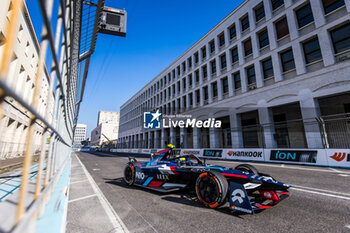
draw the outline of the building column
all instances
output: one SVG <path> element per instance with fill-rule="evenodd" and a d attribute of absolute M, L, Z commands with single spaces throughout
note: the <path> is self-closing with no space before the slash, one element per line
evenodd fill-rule
<path fill-rule="evenodd" d="M 212 83 L 209 83 L 208 86 L 208 102 L 209 104 L 213 102 L 213 94 L 212 87 Z"/>
<path fill-rule="evenodd" d="M 299 59 L 294 59 L 296 70 L 296 74 L 299 75 L 306 73 L 305 59 L 304 56 L 301 44 L 300 44 L 297 42 L 295 42 L 292 46 L 293 54 L 294 58 L 298 58 Z"/>
<path fill-rule="evenodd" d="M 258 104 L 259 105 L 258 109 L 259 121 L 260 125 L 263 127 L 264 141 L 265 148 L 276 148 L 276 142 L 274 139 L 274 132 L 275 134 L 273 118 L 271 110 L 267 107 L 267 104 L 265 100 L 261 100 Z"/>
<path fill-rule="evenodd" d="M 257 88 L 263 87 L 264 85 L 264 80 L 263 73 L 261 65 L 259 61 L 256 61 L 254 65 L 255 66 L 255 70 L 256 82 Z"/>
<path fill-rule="evenodd" d="M 318 36 L 321 52 L 323 59 L 324 66 L 329 66 L 335 64 L 336 61 L 335 60 L 332 42 L 329 34 L 327 30 L 325 29 L 321 29 L 321 31 L 319 31 Z"/>
<path fill-rule="evenodd" d="M 248 15 L 249 21 L 250 31 L 253 31 L 256 27 L 255 18 L 255 14 L 253 8 L 248 8 Z"/>
<path fill-rule="evenodd" d="M 234 96 L 234 88 L 233 81 L 233 77 L 230 73 L 227 78 L 228 78 L 229 93 L 229 97 Z"/>
<path fill-rule="evenodd" d="M 210 148 L 218 148 L 219 144 L 219 130 L 215 128 L 209 128 L 209 136 L 210 140 L 209 145 L 210 143 Z"/>
<path fill-rule="evenodd" d="M 253 33 L 251 36 L 251 40 L 253 52 L 253 57 L 254 59 L 260 56 L 260 49 L 258 44 L 257 37 L 256 33 Z"/>
<path fill-rule="evenodd" d="M 155 132 L 154 130 L 154 148 L 159 148 L 160 146 L 158 142 L 159 142 L 159 133 L 157 129 Z"/>
<path fill-rule="evenodd" d="M 282 75 L 283 71 L 281 63 L 280 64 L 279 54 L 275 52 L 273 52 L 271 56 L 273 67 L 274 74 L 274 78 L 275 82 L 278 82 L 283 80 L 283 76 Z"/>
<path fill-rule="evenodd" d="M 187 148 L 187 135 L 186 128 L 180 128 L 180 142 L 181 148 Z"/>
<path fill-rule="evenodd" d="M 309 89 L 304 89 L 299 92 L 299 99 L 302 117 L 303 118 L 305 134 L 308 147 L 309 148 L 323 148 L 323 146 L 321 134 L 318 123 L 315 118 L 320 116 L 319 109 L 317 101 L 313 98 L 312 93 Z"/>
<path fill-rule="evenodd" d="M 165 146 L 167 140 L 166 137 L 166 133 L 165 129 L 161 129 L 161 143 L 160 148 L 166 147 Z"/>
<path fill-rule="evenodd" d="M 196 108 L 197 105 L 196 100 L 196 91 L 193 91 L 192 94 L 192 99 L 193 103 L 192 101 L 193 107 L 194 108 Z"/>
<path fill-rule="evenodd" d="M 222 83 L 222 79 L 218 79 L 217 81 L 217 85 L 218 99 L 219 101 L 223 99 L 223 90 Z M 228 76 L 227 78 L 229 78 Z"/>
<path fill-rule="evenodd" d="M 203 106 L 204 104 L 204 94 L 203 87 L 201 87 L 200 90 L 200 106 Z"/>
<path fill-rule="evenodd" d="M 347 12 L 350 12 L 350 1 L 347 1 L 345 0 L 345 4 L 346 6 Z"/>
<path fill-rule="evenodd" d="M 246 71 L 244 68 L 242 68 L 240 69 L 241 81 L 241 87 L 242 93 L 244 93 L 248 91 L 248 83 Z"/>
<path fill-rule="evenodd" d="M 275 25 L 272 23 L 267 25 L 268 32 L 269 44 L 271 50 L 272 50 L 276 48 L 277 48 L 277 43 L 276 36 Z M 267 0 L 269 1 L 271 0 Z"/>
<path fill-rule="evenodd" d="M 326 19 L 324 15 L 323 4 L 322 5 L 322 0 L 313 0 L 309 2 L 312 10 L 312 13 L 313 15 L 316 28 L 318 28 L 326 24 Z"/>
<path fill-rule="evenodd" d="M 235 148 L 243 148 L 243 138 L 242 134 L 241 125 L 240 115 L 235 112 L 231 112 L 229 116 L 230 117 L 231 135 L 232 147 Z"/>
<path fill-rule="evenodd" d="M 243 48 L 242 43 L 238 43 L 237 46 L 239 61 L 239 65 L 242 66 L 243 66 L 245 62 L 245 58 Z"/>
<path fill-rule="evenodd" d="M 194 127 L 193 130 L 193 147 L 194 149 L 198 149 L 199 147 L 199 141 L 200 133 L 200 129 L 196 127 Z"/>
<path fill-rule="evenodd" d="M 184 105 L 183 96 L 181 96 L 180 99 L 180 112 L 184 112 Z"/>
<path fill-rule="evenodd" d="M 269 0 L 263 0 L 264 10 L 265 8 L 265 12 L 266 16 L 265 14 L 266 21 L 270 20 L 273 16 L 272 14 L 272 10 L 271 1 Z"/>
<path fill-rule="evenodd" d="M 291 9 L 287 9 L 286 15 L 287 19 L 289 32 L 291 41 L 295 39 L 299 36 L 298 24 L 297 23 L 295 15 L 294 10 L 290 8 Z"/>
<path fill-rule="evenodd" d="M 169 143 L 173 145 L 175 145 L 176 141 L 176 132 L 175 128 L 171 127 L 170 130 L 170 141 L 169 139 L 170 142 Z"/>

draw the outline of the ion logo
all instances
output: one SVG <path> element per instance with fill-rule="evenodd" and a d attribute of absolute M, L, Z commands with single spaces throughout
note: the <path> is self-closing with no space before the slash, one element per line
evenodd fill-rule
<path fill-rule="evenodd" d="M 147 129 L 160 129 L 161 127 L 161 118 L 160 120 L 161 112 L 160 114 L 158 109 L 156 112 L 144 112 L 144 128 Z"/>
<path fill-rule="evenodd" d="M 145 177 L 144 173 L 140 172 L 136 172 L 135 175 L 136 179 L 141 179 L 142 181 Z"/>
<path fill-rule="evenodd" d="M 338 152 L 340 153 L 335 152 L 332 156 L 329 157 L 333 159 L 338 162 L 339 162 L 343 160 L 344 160 L 345 156 L 346 158 L 346 153 L 344 152 L 342 153 Z"/>

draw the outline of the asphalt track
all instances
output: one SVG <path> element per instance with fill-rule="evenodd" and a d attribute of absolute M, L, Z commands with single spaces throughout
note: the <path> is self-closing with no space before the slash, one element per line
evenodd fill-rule
<path fill-rule="evenodd" d="M 286 199 L 273 208 L 261 212 L 254 215 L 244 215 L 233 212 L 228 209 L 228 204 L 216 209 L 209 209 L 204 207 L 197 201 L 194 193 L 179 191 L 167 194 L 163 194 L 136 187 L 128 187 L 122 180 L 123 170 L 128 158 L 126 154 L 117 154 L 97 153 L 93 154 L 78 152 L 77 155 L 97 184 L 113 208 L 130 232 L 270 232 L 350 232 L 350 170 L 318 167 L 272 164 L 252 163 L 260 171 L 271 175 L 281 181 L 293 185 L 290 191 L 290 197 Z M 207 161 L 207 163 L 233 167 L 242 162 L 220 161 Z M 146 158 L 138 158 L 138 160 L 150 160 Z"/>

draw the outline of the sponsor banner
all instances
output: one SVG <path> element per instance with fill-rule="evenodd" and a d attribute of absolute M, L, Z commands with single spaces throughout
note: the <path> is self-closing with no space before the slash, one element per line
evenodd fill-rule
<path fill-rule="evenodd" d="M 203 151 L 202 156 L 208 158 L 208 157 L 211 158 L 218 158 L 222 159 L 223 158 L 222 154 L 223 150 L 221 149 L 203 149 Z"/>
<path fill-rule="evenodd" d="M 236 160 L 255 161 L 264 161 L 264 150 L 262 149 L 224 149 L 223 152 L 223 158 L 232 160 Z"/>
<path fill-rule="evenodd" d="M 133 153 L 137 153 L 139 151 L 136 149 L 131 149 L 132 154 Z"/>
<path fill-rule="evenodd" d="M 326 153 L 326 157 L 329 166 L 333 166 L 346 167 L 350 168 L 350 149 L 325 149 Z"/>
<path fill-rule="evenodd" d="M 118 149 L 112 149 L 109 151 L 114 152 L 118 152 Z"/>
<path fill-rule="evenodd" d="M 280 163 L 305 164 L 312 165 L 328 165 L 325 154 L 325 150 L 323 149 L 309 149 L 311 150 L 305 149 L 266 149 L 264 150 L 265 156 L 265 161 L 275 162 Z"/>
<path fill-rule="evenodd" d="M 149 149 L 142 149 L 142 153 L 150 154 L 151 152 L 151 150 Z"/>
<path fill-rule="evenodd" d="M 201 149 L 182 149 L 181 151 L 181 155 L 194 155 L 198 157 L 201 157 L 202 153 L 201 154 Z"/>

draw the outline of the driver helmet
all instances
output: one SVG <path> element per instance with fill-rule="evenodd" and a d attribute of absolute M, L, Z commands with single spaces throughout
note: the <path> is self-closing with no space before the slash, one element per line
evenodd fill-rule
<path fill-rule="evenodd" d="M 168 144 L 167 147 L 171 149 L 173 149 L 175 146 L 171 144 Z"/>

